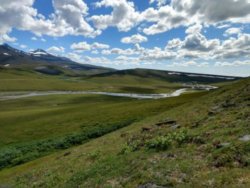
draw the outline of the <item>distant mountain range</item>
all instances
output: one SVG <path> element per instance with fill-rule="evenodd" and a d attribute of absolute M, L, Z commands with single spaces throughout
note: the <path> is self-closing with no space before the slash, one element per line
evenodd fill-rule
<path fill-rule="evenodd" d="M 196 82 L 209 83 L 226 81 L 230 81 L 235 80 L 240 78 L 238 77 L 205 74 L 189 73 L 173 71 L 156 70 L 146 69 L 139 69 L 117 70 L 105 67 L 97 66 L 86 64 L 82 64 L 75 62 L 68 58 L 64 57 L 56 56 L 49 53 L 42 49 L 38 49 L 30 52 L 26 52 L 16 49 L 12 47 L 7 44 L 2 44 L 4 45 L 0 45 L 0 67 L 9 68 L 15 68 L 28 69 L 45 74 L 54 75 L 64 74 L 74 76 L 85 75 L 93 77 L 109 77 L 120 76 L 118 77 L 127 76 L 132 76 L 137 77 L 158 79 L 167 81 L 172 82 Z"/>
<path fill-rule="evenodd" d="M 39 72 L 50 74 L 59 74 L 65 71 L 70 71 L 75 73 L 79 73 L 83 71 L 90 73 L 90 72 L 94 74 L 98 73 L 102 73 L 109 72 L 114 69 L 104 67 L 91 65 L 87 64 L 82 64 L 75 62 L 68 58 L 64 57 L 56 56 L 49 53 L 44 50 L 40 49 L 35 50 L 30 52 L 26 52 L 16 49 L 12 47 L 7 44 L 2 44 L 4 45 L 0 45 L 0 66 L 4 67 L 21 68 L 27 68 L 27 67 L 35 70 Z"/>
<path fill-rule="evenodd" d="M 189 73 L 185 72 L 169 71 L 162 70 L 146 69 L 142 69 L 138 68 L 136 69 L 132 69 L 115 71 L 103 73 L 96 75 L 91 76 L 94 77 L 101 77 L 104 79 L 108 77 L 113 77 L 115 76 L 124 77 L 128 75 L 136 77 L 145 78 L 151 78 L 158 79 L 170 82 L 179 82 L 184 83 L 188 82 L 209 83 L 213 83 L 227 81 L 233 81 L 241 78 L 239 77 L 226 76 L 216 75 L 205 74 Z"/>

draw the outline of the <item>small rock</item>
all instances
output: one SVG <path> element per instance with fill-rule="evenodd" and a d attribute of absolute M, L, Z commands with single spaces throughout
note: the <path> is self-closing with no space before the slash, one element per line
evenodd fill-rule
<path fill-rule="evenodd" d="M 71 154 L 71 152 L 68 152 L 64 153 L 64 156 L 67 156 Z"/>
<path fill-rule="evenodd" d="M 174 125 L 178 122 L 174 120 L 165 120 L 165 121 L 157 123 L 156 125 L 158 126 L 169 125 Z"/>
<path fill-rule="evenodd" d="M 245 142 L 250 141 L 250 135 L 244 135 L 243 137 L 239 138 L 239 140 Z"/>
<path fill-rule="evenodd" d="M 141 130 L 143 132 L 149 132 L 153 129 L 152 128 L 146 127 L 142 127 Z"/>
<path fill-rule="evenodd" d="M 178 157 L 174 154 L 170 153 L 166 154 L 163 154 L 162 157 L 164 159 L 174 158 Z"/>
<path fill-rule="evenodd" d="M 178 124 L 176 124 L 170 127 L 173 129 L 177 129 L 180 128 L 180 125 Z"/>

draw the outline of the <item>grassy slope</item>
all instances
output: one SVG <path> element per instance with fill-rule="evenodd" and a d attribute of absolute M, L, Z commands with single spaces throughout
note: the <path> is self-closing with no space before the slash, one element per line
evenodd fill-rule
<path fill-rule="evenodd" d="M 134 121 L 138 121 L 146 117 L 151 116 L 171 108 L 182 104 L 194 98 L 202 95 L 202 93 L 185 95 L 179 98 L 154 100 L 140 100 L 127 98 L 95 95 L 62 95 L 50 96 L 34 97 L 16 100 L 0 101 L 1 110 L 0 111 L 0 147 L 12 144 L 32 141 L 41 139 L 54 137 L 81 131 L 88 131 L 88 128 L 102 125 L 102 127 L 109 126 L 128 120 Z"/>
<path fill-rule="evenodd" d="M 41 74 L 31 71 L 24 70 L 4 69 L 0 69 L 0 91 L 27 91 L 34 90 L 38 91 L 57 90 L 96 90 L 100 91 L 121 92 L 153 93 L 166 92 L 172 91 L 178 88 L 182 87 L 180 83 L 170 83 L 166 80 L 161 79 L 157 78 L 143 78 L 136 76 L 130 75 L 122 76 L 112 76 L 103 78 L 101 77 L 82 78 L 78 77 L 70 77 L 62 75 L 56 76 L 50 76 Z"/>
<path fill-rule="evenodd" d="M 249 142 L 241 142 L 239 138 L 250 133 L 249 122 L 249 103 L 250 79 L 231 85 L 227 86 L 202 97 L 193 102 L 171 109 L 154 117 L 150 117 L 139 122 L 77 147 L 62 151 L 54 154 L 28 163 L 20 166 L 0 171 L 0 178 L 5 186 L 13 184 L 22 187 L 95 187 L 136 187 L 141 184 L 151 183 L 159 185 L 183 187 L 250 187 L 250 171 L 249 167 L 250 147 Z M 183 129 L 187 130 L 190 139 L 185 140 L 180 144 L 173 142 L 169 147 L 164 150 L 147 149 L 145 142 L 149 140 L 157 138 L 161 135 L 167 135 L 175 132 L 179 133 Z M 166 126 L 158 127 L 154 124 L 166 118 L 175 119 L 181 127 L 177 130 Z M 134 152 L 129 152 L 121 154 L 124 144 L 129 141 L 133 144 L 140 143 Z M 141 132 L 141 127 L 149 127 L 152 131 L 145 133 Z"/>

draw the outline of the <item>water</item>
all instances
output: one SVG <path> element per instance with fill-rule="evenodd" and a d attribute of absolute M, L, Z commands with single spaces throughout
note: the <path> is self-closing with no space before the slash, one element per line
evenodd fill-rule
<path fill-rule="evenodd" d="M 80 94 L 85 95 L 83 94 L 103 95 L 119 97 L 124 97 L 140 99 L 158 99 L 172 97 L 176 97 L 181 95 L 181 94 L 186 92 L 188 90 L 185 88 L 181 89 L 179 89 L 171 93 L 151 94 L 145 94 L 125 93 L 119 93 L 107 92 L 87 91 L 47 91 L 27 92 L 1 92 L 0 95 L 0 100 L 7 100 L 23 98 L 38 96 L 57 95 L 61 95 L 68 94 L 66 95 L 76 94 Z"/>

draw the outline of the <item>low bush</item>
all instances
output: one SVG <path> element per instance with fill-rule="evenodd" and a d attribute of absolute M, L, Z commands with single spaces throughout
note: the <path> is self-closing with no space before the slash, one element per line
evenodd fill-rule
<path fill-rule="evenodd" d="M 120 123 L 96 127 L 94 127 L 86 131 L 73 134 L 58 138 L 50 139 L 43 140 L 31 143 L 12 146 L 5 148 L 0 149 L 0 169 L 17 165 L 22 164 L 29 161 L 45 155 L 53 151 L 57 150 L 66 149 L 72 146 L 79 145 L 84 143 L 91 139 L 99 137 L 111 132 L 128 125 L 136 120 L 132 119 L 130 120 L 124 121 Z"/>
<path fill-rule="evenodd" d="M 122 154 L 136 151 L 144 147 L 144 148 L 148 149 L 165 150 L 169 149 L 172 145 L 176 145 L 179 146 L 185 143 L 192 142 L 193 138 L 188 133 L 186 129 L 182 129 L 182 130 L 176 132 L 170 133 L 164 136 L 157 136 L 140 134 L 140 136 L 133 137 L 133 139 L 130 138 L 123 148 L 121 152 Z"/>

